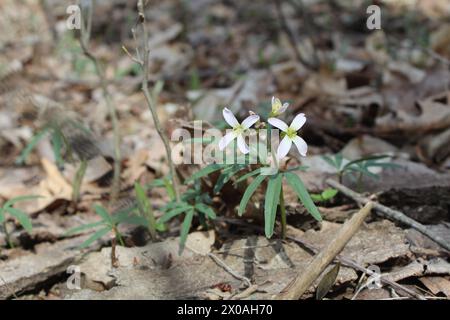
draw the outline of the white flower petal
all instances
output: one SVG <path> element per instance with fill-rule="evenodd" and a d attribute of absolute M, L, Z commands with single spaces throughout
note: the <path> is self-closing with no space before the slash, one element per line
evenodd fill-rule
<path fill-rule="evenodd" d="M 271 125 L 285 132 L 287 131 L 288 127 L 286 123 L 279 119 L 275 118 L 269 118 L 268 121 Z"/>
<path fill-rule="evenodd" d="M 297 136 L 294 139 L 293 137 L 293 141 L 297 148 L 299 152 L 302 156 L 306 156 L 307 150 L 308 149 L 307 144 L 301 137 Z"/>
<path fill-rule="evenodd" d="M 224 108 L 223 111 L 223 116 L 225 120 L 230 126 L 234 128 L 235 127 L 239 125 L 239 123 L 233 113 L 228 108 Z"/>
<path fill-rule="evenodd" d="M 288 153 L 292 145 L 292 141 L 289 137 L 285 136 L 280 143 L 278 148 L 277 151 L 277 156 L 278 160 L 280 160 L 284 158 Z"/>
<path fill-rule="evenodd" d="M 236 133 L 233 131 L 229 132 L 225 135 L 225 136 L 220 139 L 219 144 L 219 148 L 220 150 L 224 150 L 229 143 L 234 139 L 236 138 Z"/>
<path fill-rule="evenodd" d="M 304 113 L 300 113 L 295 117 L 290 126 L 290 128 L 296 131 L 297 131 L 305 124 L 306 120 L 305 114 Z"/>
<path fill-rule="evenodd" d="M 273 96 L 271 102 L 272 107 L 275 103 L 275 98 L 276 100 L 275 96 Z"/>
<path fill-rule="evenodd" d="M 280 114 L 285 112 L 289 105 L 289 103 L 284 103 L 280 109 L 279 109 L 278 113 Z"/>
<path fill-rule="evenodd" d="M 245 140 L 242 134 L 241 134 L 237 136 L 237 144 L 240 151 L 244 154 L 245 154 L 249 153 L 249 149 L 245 142 Z"/>
<path fill-rule="evenodd" d="M 241 124 L 244 129 L 248 129 L 249 128 L 259 120 L 261 118 L 257 115 L 250 115 L 250 116 L 243 120 L 242 124 Z"/>

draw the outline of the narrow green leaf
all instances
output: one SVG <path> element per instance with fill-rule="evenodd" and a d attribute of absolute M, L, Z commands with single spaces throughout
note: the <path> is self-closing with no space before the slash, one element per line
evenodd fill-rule
<path fill-rule="evenodd" d="M 279 202 L 280 194 L 282 186 L 282 180 L 283 174 L 277 174 L 269 179 L 265 197 L 264 211 L 265 223 L 265 234 L 267 238 L 271 238 L 273 234 L 276 215 L 277 209 Z"/>
<path fill-rule="evenodd" d="M 324 155 L 323 154 L 322 159 L 325 160 L 330 166 L 334 167 L 337 171 L 338 170 L 340 169 L 334 159 L 333 160 L 330 156 Z"/>
<path fill-rule="evenodd" d="M 5 220 L 5 218 L 4 209 L 2 208 L 0 208 L 0 224 L 3 224 Z"/>
<path fill-rule="evenodd" d="M 28 195 L 26 196 L 19 196 L 11 199 L 6 202 L 3 207 L 6 208 L 6 207 L 10 207 L 19 202 L 31 200 L 36 199 L 42 197 L 38 195 Z"/>
<path fill-rule="evenodd" d="M 40 141 L 44 138 L 47 133 L 49 129 L 50 128 L 44 128 L 35 135 L 27 145 L 24 149 L 19 157 L 16 161 L 17 162 L 15 163 L 20 165 L 24 163 L 33 149 L 34 149 L 39 142 Z"/>
<path fill-rule="evenodd" d="M 192 206 L 188 205 L 190 206 L 184 206 L 176 208 L 167 212 L 162 216 L 158 219 L 158 223 L 165 223 L 167 222 L 174 217 L 182 213 L 192 209 Z"/>
<path fill-rule="evenodd" d="M 11 215 L 15 217 L 25 230 L 29 233 L 32 231 L 32 224 L 31 220 L 27 214 L 27 213 L 24 212 L 20 210 L 16 209 L 12 207 L 8 207 L 6 208 L 5 208 Z"/>
<path fill-rule="evenodd" d="M 147 218 L 149 232 L 154 240 L 156 237 L 156 220 L 154 216 L 150 201 L 149 200 L 143 187 L 137 182 L 136 182 L 134 186 L 135 188 L 136 197 L 138 201 L 138 205 L 139 211 L 143 217 Z"/>
<path fill-rule="evenodd" d="M 128 216 L 121 221 L 121 223 L 125 223 L 142 226 L 148 228 L 149 226 L 149 224 L 146 218 L 141 216 L 131 215 L 129 216 Z"/>
<path fill-rule="evenodd" d="M 64 163 L 62 156 L 63 139 L 62 134 L 59 130 L 53 130 L 51 137 L 52 145 L 52 147 L 56 163 L 58 167 L 62 167 Z"/>
<path fill-rule="evenodd" d="M 210 164 L 205 167 L 192 175 L 192 176 L 187 179 L 186 178 L 186 183 L 190 182 L 208 175 L 214 172 L 222 169 L 230 165 L 220 164 Z"/>
<path fill-rule="evenodd" d="M 172 201 L 176 199 L 175 189 L 174 188 L 171 181 L 167 178 L 163 178 L 163 180 L 164 186 L 167 192 L 169 197 Z"/>
<path fill-rule="evenodd" d="M 80 245 L 80 248 L 85 248 L 92 244 L 95 241 L 99 239 L 112 230 L 108 227 L 105 228 L 101 229 L 96 232 L 84 242 Z"/>
<path fill-rule="evenodd" d="M 187 238 L 191 225 L 194 213 L 194 209 L 190 209 L 187 213 L 182 224 L 180 236 L 179 253 L 179 255 L 181 255 L 184 249 Z"/>
<path fill-rule="evenodd" d="M 243 175 L 237 179 L 234 183 L 234 185 L 236 185 L 241 182 L 246 180 L 251 177 L 260 173 L 261 172 L 261 168 L 258 168 L 248 173 Z"/>
<path fill-rule="evenodd" d="M 214 219 L 216 218 L 216 214 L 212 208 L 202 203 L 199 203 L 195 205 L 195 209 L 209 217 L 210 219 Z"/>
<path fill-rule="evenodd" d="M 222 172 L 217 181 L 214 187 L 213 191 L 214 193 L 218 193 L 229 180 L 237 173 L 242 170 L 246 166 L 232 166 L 231 168 L 227 170 Z"/>
<path fill-rule="evenodd" d="M 76 234 L 81 232 L 82 231 L 98 227 L 99 226 L 104 224 L 104 221 L 102 220 L 97 222 L 86 224 L 76 227 L 70 229 L 64 233 L 64 236 L 68 236 Z"/>
<path fill-rule="evenodd" d="M 108 212 L 103 206 L 96 204 L 94 206 L 95 213 L 96 212 L 103 220 L 111 225 L 113 225 L 113 220 L 109 213 Z"/>
<path fill-rule="evenodd" d="M 257 176 L 247 188 L 243 195 L 239 206 L 238 213 L 239 216 L 242 216 L 246 208 L 247 204 L 251 197 L 258 187 L 266 177 L 267 176 L 259 175 L 261 176 Z"/>
<path fill-rule="evenodd" d="M 303 204 L 310 214 L 318 221 L 322 221 L 321 216 L 317 208 L 311 198 L 306 188 L 300 178 L 295 174 L 289 172 L 284 174 L 289 184 L 293 189 L 296 193 Z"/>

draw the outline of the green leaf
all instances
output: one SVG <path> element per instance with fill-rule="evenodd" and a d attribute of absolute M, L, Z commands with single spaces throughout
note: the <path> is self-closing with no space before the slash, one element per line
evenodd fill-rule
<path fill-rule="evenodd" d="M 134 186 L 139 210 L 142 216 L 146 218 L 148 223 L 148 226 L 147 226 L 152 237 L 154 240 L 156 237 L 156 220 L 149 200 L 143 187 L 137 182 L 136 182 Z"/>
<path fill-rule="evenodd" d="M 195 205 L 195 209 L 200 212 L 204 214 L 210 218 L 210 219 L 214 219 L 216 218 L 216 214 L 212 208 L 202 203 L 199 203 Z"/>
<path fill-rule="evenodd" d="M 306 166 L 296 166 L 292 168 L 290 168 L 284 172 L 302 171 L 305 171 L 310 167 Z"/>
<path fill-rule="evenodd" d="M 29 233 L 32 231 L 32 224 L 31 220 L 27 214 L 28 213 L 26 213 L 22 211 L 11 207 L 7 207 L 6 210 L 7 211 L 13 216 L 15 217 L 25 230 Z"/>
<path fill-rule="evenodd" d="M 96 212 L 104 221 L 112 226 L 113 224 L 113 220 L 109 213 L 108 212 L 103 206 L 96 204 L 94 206 L 95 213 Z"/>
<path fill-rule="evenodd" d="M 322 158 L 324 160 L 331 166 L 335 168 L 335 169 L 339 171 L 340 167 L 336 164 L 335 160 L 329 156 L 325 155 L 323 155 Z"/>
<path fill-rule="evenodd" d="M 19 165 L 23 164 L 28 157 L 31 152 L 36 146 L 39 142 L 39 141 L 43 139 L 47 133 L 49 129 L 50 128 L 44 128 L 34 136 L 24 149 L 19 157 L 16 161 L 16 164 L 20 164 Z"/>
<path fill-rule="evenodd" d="M 105 228 L 101 229 L 96 232 L 84 242 L 81 244 L 80 248 L 85 248 L 87 247 L 95 241 L 99 239 L 112 230 L 108 227 Z"/>
<path fill-rule="evenodd" d="M 2 208 L 0 208 L 0 224 L 3 224 L 5 220 L 5 218 L 4 209 Z"/>
<path fill-rule="evenodd" d="M 28 195 L 26 196 L 19 196 L 11 199 L 6 202 L 3 207 L 5 208 L 10 207 L 17 203 L 22 201 L 26 201 L 36 199 L 42 197 L 38 195 Z"/>
<path fill-rule="evenodd" d="M 135 225 L 143 226 L 147 228 L 149 227 L 149 223 L 148 223 L 147 219 L 141 216 L 131 215 L 130 215 L 121 220 L 121 223 L 127 223 Z"/>
<path fill-rule="evenodd" d="M 248 179 L 249 178 L 260 173 L 261 172 L 261 168 L 258 168 L 248 173 L 243 175 L 237 179 L 234 183 L 234 185 L 236 185 L 241 182 Z"/>
<path fill-rule="evenodd" d="M 214 187 L 213 191 L 214 193 L 218 193 L 223 187 L 234 175 L 246 167 L 243 165 L 236 165 L 238 166 L 233 166 L 224 170 L 223 171 L 219 177 Z"/>
<path fill-rule="evenodd" d="M 340 265 L 338 262 L 333 268 L 325 274 L 319 283 L 316 292 L 316 299 L 319 300 L 323 299 L 323 297 L 327 294 L 334 284 L 337 278 L 340 269 Z"/>
<path fill-rule="evenodd" d="M 247 204 L 251 197 L 258 187 L 266 177 L 267 176 L 259 175 L 261 176 L 257 176 L 247 188 L 241 200 L 238 211 L 238 215 L 241 216 L 244 212 L 246 208 Z"/>
<path fill-rule="evenodd" d="M 273 234 L 274 227 L 277 209 L 279 202 L 280 194 L 282 186 L 282 179 L 283 175 L 281 173 L 269 178 L 265 199 L 264 209 L 265 225 L 265 234 L 267 238 L 271 238 Z"/>
<path fill-rule="evenodd" d="M 158 223 L 165 223 L 174 217 L 193 208 L 191 205 L 186 205 L 188 206 L 184 206 L 176 208 L 167 212 L 162 216 L 158 219 Z"/>
<path fill-rule="evenodd" d="M 64 236 L 68 236 L 79 233 L 79 232 L 90 229 L 95 228 L 99 226 L 104 224 L 104 221 L 102 220 L 97 222 L 86 224 L 76 227 L 70 229 L 64 233 Z"/>
<path fill-rule="evenodd" d="M 314 202 L 320 202 L 324 201 L 324 200 L 321 194 L 310 194 L 311 198 Z"/>
<path fill-rule="evenodd" d="M 214 172 L 222 169 L 230 165 L 222 164 L 210 164 L 205 167 L 192 175 L 192 176 L 187 179 L 186 178 L 186 183 L 189 182 L 190 182 L 208 175 Z"/>
<path fill-rule="evenodd" d="M 163 178 L 164 186 L 167 192 L 169 197 L 172 201 L 176 199 L 175 189 L 174 188 L 171 181 L 167 178 Z"/>
<path fill-rule="evenodd" d="M 337 170 L 341 169 L 343 161 L 343 157 L 342 153 L 337 153 L 334 158 L 336 165 L 336 167 L 339 169 Z"/>
<path fill-rule="evenodd" d="M 190 209 L 187 213 L 182 224 L 180 236 L 179 253 L 179 255 L 181 255 L 184 249 L 187 238 L 191 225 L 194 213 L 194 209 Z"/>
<path fill-rule="evenodd" d="M 64 163 L 62 156 L 63 139 L 62 134 L 59 130 L 53 130 L 51 137 L 52 145 L 52 147 L 56 163 L 58 167 L 62 167 Z"/>
<path fill-rule="evenodd" d="M 284 174 L 289 184 L 293 189 L 305 207 L 312 216 L 318 221 L 322 221 L 321 216 L 317 208 L 311 198 L 306 188 L 300 178 L 295 174 L 289 172 Z"/>
<path fill-rule="evenodd" d="M 321 194 L 322 197 L 324 201 L 326 201 L 334 197 L 338 192 L 338 190 L 331 188 L 326 188 Z"/>

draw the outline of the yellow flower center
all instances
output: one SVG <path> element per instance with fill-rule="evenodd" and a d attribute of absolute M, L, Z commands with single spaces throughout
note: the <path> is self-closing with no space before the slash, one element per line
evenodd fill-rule
<path fill-rule="evenodd" d="M 237 126 L 233 128 L 233 131 L 237 134 L 241 134 L 245 131 L 244 127 L 241 127 L 243 126 L 239 124 L 238 126 L 237 124 Z"/>
<path fill-rule="evenodd" d="M 286 135 L 291 139 L 295 138 L 297 135 L 297 131 L 289 127 L 286 132 Z"/>

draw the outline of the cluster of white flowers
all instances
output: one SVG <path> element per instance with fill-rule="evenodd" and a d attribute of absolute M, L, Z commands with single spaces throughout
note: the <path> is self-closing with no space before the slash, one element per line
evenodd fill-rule
<path fill-rule="evenodd" d="M 307 144 L 302 138 L 298 136 L 298 132 L 305 123 L 306 119 L 305 114 L 301 113 L 294 118 L 290 126 L 289 126 L 283 121 L 277 118 L 280 115 L 285 112 L 289 105 L 288 103 L 282 104 L 279 98 L 272 97 L 272 109 L 268 121 L 269 124 L 281 130 L 283 138 L 278 147 L 277 152 L 278 161 L 282 159 L 289 153 L 293 142 L 301 155 L 306 157 L 307 149 Z M 237 145 L 240 151 L 245 154 L 249 153 L 249 148 L 245 142 L 244 135 L 248 129 L 252 127 L 261 118 L 257 115 L 251 115 L 239 123 L 233 113 L 229 109 L 225 108 L 223 110 L 223 116 L 226 122 L 232 127 L 232 131 L 226 134 L 219 142 L 219 149 L 222 150 L 232 141 L 236 138 L 237 140 Z"/>

